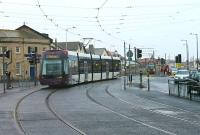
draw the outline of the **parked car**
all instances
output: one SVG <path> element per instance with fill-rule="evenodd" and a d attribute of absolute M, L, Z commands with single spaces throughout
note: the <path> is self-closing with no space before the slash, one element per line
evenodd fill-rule
<path fill-rule="evenodd" d="M 193 78 L 192 79 L 196 81 L 200 82 L 200 72 L 197 72 Z"/>
<path fill-rule="evenodd" d="M 180 71 L 179 69 L 174 77 L 175 80 L 185 80 L 189 78 L 189 74 L 190 75 L 188 70 L 184 69 L 180 69 Z"/>
<path fill-rule="evenodd" d="M 195 69 L 191 70 L 190 69 L 189 75 L 190 73 L 189 78 L 197 81 L 198 77 L 198 73 L 200 73 Z"/>

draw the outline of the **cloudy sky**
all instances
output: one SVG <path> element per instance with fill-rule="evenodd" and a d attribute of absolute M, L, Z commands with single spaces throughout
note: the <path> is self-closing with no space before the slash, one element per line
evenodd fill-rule
<path fill-rule="evenodd" d="M 132 49 L 134 47 L 143 48 L 144 57 L 149 57 L 153 49 L 156 57 L 164 57 L 166 53 L 167 58 L 174 58 L 175 55 L 182 54 L 184 60 L 186 56 L 186 48 L 185 41 L 180 40 L 187 40 L 189 48 L 189 55 L 196 58 L 196 39 L 194 35 L 190 35 L 190 33 L 200 34 L 200 0 L 0 0 L 0 29 L 16 29 L 25 23 L 25 24 L 42 33 L 47 33 L 53 39 L 57 38 L 58 41 L 83 41 L 87 43 L 87 40 L 82 40 L 85 38 L 95 38 L 90 42 L 95 44 L 95 47 L 104 47 L 112 51 L 116 50 L 122 54 L 123 54 L 123 42 L 125 41 L 127 48 L 130 43 Z M 69 32 L 65 32 L 67 28 Z"/>

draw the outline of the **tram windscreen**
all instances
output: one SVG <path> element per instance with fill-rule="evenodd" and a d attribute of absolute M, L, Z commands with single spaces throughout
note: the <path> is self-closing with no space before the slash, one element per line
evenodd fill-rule
<path fill-rule="evenodd" d="M 42 75 L 57 75 L 55 76 L 59 75 L 62 75 L 62 60 L 58 59 L 52 59 L 50 60 L 44 60 L 43 63 L 42 71 Z"/>

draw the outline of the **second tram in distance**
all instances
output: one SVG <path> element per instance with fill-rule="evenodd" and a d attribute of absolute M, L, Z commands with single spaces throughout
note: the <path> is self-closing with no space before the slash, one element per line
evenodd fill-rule
<path fill-rule="evenodd" d="M 40 83 L 43 85 L 56 86 L 63 86 L 70 85 L 87 82 L 117 78 L 119 74 L 121 68 L 121 62 L 119 58 L 118 57 L 104 56 L 95 55 L 79 53 L 63 50 L 49 50 L 45 52 L 44 52 L 42 56 L 41 68 L 39 77 Z"/>

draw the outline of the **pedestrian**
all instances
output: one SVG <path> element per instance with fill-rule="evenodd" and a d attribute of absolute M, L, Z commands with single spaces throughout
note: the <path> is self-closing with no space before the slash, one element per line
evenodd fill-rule
<path fill-rule="evenodd" d="M 11 72 L 6 72 L 7 82 L 7 89 L 11 88 L 11 79 L 10 78 Z"/>

